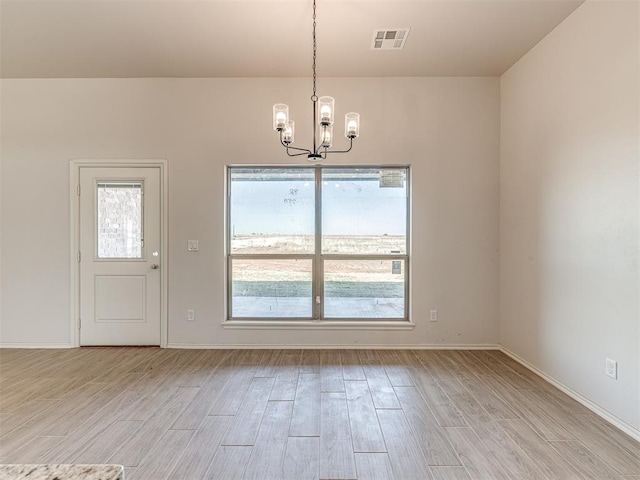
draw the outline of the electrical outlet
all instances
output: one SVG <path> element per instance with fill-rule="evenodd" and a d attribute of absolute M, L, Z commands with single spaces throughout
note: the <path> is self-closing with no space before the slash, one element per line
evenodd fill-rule
<path fill-rule="evenodd" d="M 187 320 L 190 321 L 195 321 L 195 310 L 191 309 L 187 311 Z"/>
<path fill-rule="evenodd" d="M 430 321 L 433 322 L 437 322 L 438 320 L 438 314 L 437 310 L 433 309 L 431 310 L 430 311 Z"/>
<path fill-rule="evenodd" d="M 617 361 L 612 360 L 610 359 L 606 359 L 606 372 L 605 370 L 606 375 L 612 378 L 617 379 Z"/>

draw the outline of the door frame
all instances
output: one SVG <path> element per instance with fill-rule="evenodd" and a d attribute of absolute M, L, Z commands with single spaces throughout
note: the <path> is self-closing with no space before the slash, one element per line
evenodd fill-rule
<path fill-rule="evenodd" d="M 80 201 L 79 190 L 80 168 L 107 168 L 111 167 L 136 168 L 142 168 L 146 167 L 159 168 L 160 178 L 160 257 L 160 308 L 161 348 L 167 348 L 168 324 L 168 212 L 168 193 L 167 160 L 144 160 L 110 159 L 85 160 L 78 159 L 70 161 L 70 204 L 70 305 L 70 343 L 72 347 L 80 347 L 80 265 L 78 261 L 80 246 Z"/>

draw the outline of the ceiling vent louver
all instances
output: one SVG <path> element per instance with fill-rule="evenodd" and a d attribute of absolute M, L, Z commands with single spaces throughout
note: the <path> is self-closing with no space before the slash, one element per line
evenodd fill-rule
<path fill-rule="evenodd" d="M 374 29 L 371 49 L 376 50 L 398 50 L 404 47 L 410 28 L 398 28 L 394 29 Z"/>

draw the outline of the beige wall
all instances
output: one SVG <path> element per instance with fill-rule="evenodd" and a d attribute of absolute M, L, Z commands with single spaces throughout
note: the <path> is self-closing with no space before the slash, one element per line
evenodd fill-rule
<path fill-rule="evenodd" d="M 500 343 L 507 349 L 637 430 L 640 426 L 639 201 L 639 19 L 639 3 L 587 1 L 501 78 Z M 617 359 L 619 372 L 618 381 L 605 376 L 605 358 Z"/>
<path fill-rule="evenodd" d="M 283 152 L 271 127 L 271 105 L 277 102 L 288 102 L 296 122 L 298 142 L 309 139 L 310 81 L 298 79 L 114 79 L 2 80 L 2 285 L 3 293 L 1 343 L 6 344 L 66 344 L 70 343 L 69 190 L 69 160 L 74 159 L 167 159 L 169 179 L 169 344 L 194 345 L 496 345 L 498 338 L 498 221 L 499 79 L 495 78 L 390 78 L 386 79 L 319 79 L 319 91 L 336 97 L 339 118 L 347 111 L 359 111 L 362 116 L 362 135 L 351 154 L 335 157 L 330 163 L 411 164 L 413 191 L 412 319 L 417 323 L 413 331 L 304 331 L 224 330 L 219 324 L 224 318 L 224 165 L 250 163 L 262 164 L 293 163 Z M 187 253 L 187 239 L 200 239 L 200 253 Z M 428 322 L 428 309 L 439 309 L 439 323 Z M 186 310 L 196 309 L 196 322 L 186 322 Z"/>

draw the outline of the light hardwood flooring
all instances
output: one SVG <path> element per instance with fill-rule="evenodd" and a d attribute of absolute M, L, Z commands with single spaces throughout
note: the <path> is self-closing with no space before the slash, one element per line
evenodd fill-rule
<path fill-rule="evenodd" d="M 94 348 L 61 350 L 0 350 L 0 463 L 123 463 L 127 480 L 202 479 L 304 480 L 309 479 L 483 480 L 555 479 L 640 480 L 640 444 L 502 353 L 491 351 L 289 350 L 181 350 L 141 348 Z"/>

